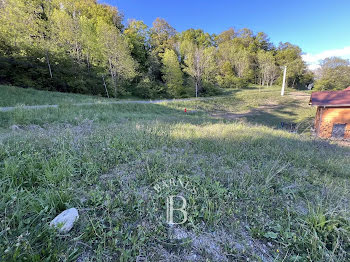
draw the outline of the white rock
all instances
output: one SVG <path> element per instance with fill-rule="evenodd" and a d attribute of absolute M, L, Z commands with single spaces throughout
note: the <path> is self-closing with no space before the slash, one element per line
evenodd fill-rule
<path fill-rule="evenodd" d="M 78 210 L 75 208 L 71 208 L 69 209 L 64 211 L 57 216 L 50 222 L 50 226 L 52 226 L 56 228 L 58 228 L 60 233 L 65 233 L 69 232 L 72 228 L 74 223 L 79 217 Z"/>
<path fill-rule="evenodd" d="M 15 131 L 20 130 L 20 129 L 17 125 L 13 125 L 9 128 L 13 131 Z"/>

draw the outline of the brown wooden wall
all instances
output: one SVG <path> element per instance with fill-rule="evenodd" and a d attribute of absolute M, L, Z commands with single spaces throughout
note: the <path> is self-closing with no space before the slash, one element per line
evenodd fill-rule
<path fill-rule="evenodd" d="M 315 127 L 316 133 L 319 137 L 324 138 L 331 138 L 332 134 L 333 126 L 335 124 L 347 124 L 346 126 L 345 137 L 343 138 L 350 139 L 350 107 L 334 108 L 326 108 L 318 107 L 316 115 L 315 123 Z"/>

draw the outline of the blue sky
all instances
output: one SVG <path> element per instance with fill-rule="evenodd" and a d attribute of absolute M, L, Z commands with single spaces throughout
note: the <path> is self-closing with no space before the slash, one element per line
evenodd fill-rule
<path fill-rule="evenodd" d="M 124 13 L 125 19 L 133 18 L 144 21 L 147 25 L 151 26 L 154 19 L 160 17 L 166 19 L 178 32 L 191 28 L 200 28 L 210 33 L 219 33 L 231 27 L 238 28 L 248 27 L 255 32 L 262 31 L 268 34 L 271 40 L 276 44 L 281 41 L 299 45 L 305 53 L 304 59 L 311 65 L 315 65 L 319 59 L 334 55 L 350 58 L 350 0 L 278 0 L 244 0 L 218 0 L 214 1 L 204 0 L 141 0 L 101 0 L 101 2 L 116 6 Z"/>

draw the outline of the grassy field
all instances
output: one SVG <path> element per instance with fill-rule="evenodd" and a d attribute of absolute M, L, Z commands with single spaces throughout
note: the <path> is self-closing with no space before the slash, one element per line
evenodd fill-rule
<path fill-rule="evenodd" d="M 279 127 L 281 122 L 297 124 L 301 133 L 312 125 L 316 110 L 308 105 L 310 92 L 296 92 L 292 89 L 288 89 L 284 97 L 280 97 L 280 87 L 276 86 L 265 88 L 260 88 L 255 86 L 244 89 L 227 89 L 223 96 L 205 99 L 198 101 L 175 102 L 167 105 L 173 108 L 181 110 L 186 107 L 189 111 L 209 113 L 212 116 L 222 119 L 230 120 L 237 119 L 241 119 L 249 123 L 267 125 L 275 128 Z"/>
<path fill-rule="evenodd" d="M 108 101 L 108 99 L 100 97 L 84 95 L 63 93 L 46 91 L 41 91 L 30 88 L 21 88 L 10 86 L 0 85 L 0 107 L 14 106 L 29 105 L 39 105 L 62 104 L 68 104 L 79 103 L 104 101 Z"/>
<path fill-rule="evenodd" d="M 10 112 L 0 112 L 0 221 L 0 261 L 350 261 L 350 215 L 349 210 L 350 188 L 350 149 L 311 138 L 306 132 L 292 133 L 279 128 L 279 122 L 302 123 L 305 128 L 312 123 L 314 109 L 307 106 L 307 98 L 290 94 L 284 98 L 278 97 L 278 87 L 260 90 L 256 88 L 230 90 L 223 96 L 206 100 L 152 104 L 128 104 L 77 106 L 62 105 L 58 108 L 31 110 L 17 109 Z M 166 222 L 166 196 L 181 194 L 187 201 L 188 220 L 185 224 L 169 226 Z M 68 234 L 59 234 L 48 226 L 49 222 L 62 211 L 75 206 L 79 211 L 80 218 Z M 193 190 L 180 186 L 173 181 L 187 182 Z M 163 185 L 161 190 L 157 190 L 158 185 Z"/>

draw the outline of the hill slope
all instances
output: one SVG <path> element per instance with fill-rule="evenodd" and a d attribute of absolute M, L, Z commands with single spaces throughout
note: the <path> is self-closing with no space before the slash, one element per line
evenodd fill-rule
<path fill-rule="evenodd" d="M 0 107 L 16 106 L 21 105 L 42 105 L 63 104 L 67 104 L 87 102 L 108 101 L 108 99 L 96 96 L 91 96 L 85 95 L 64 93 L 48 91 L 43 91 L 37 90 L 30 88 L 21 88 L 13 86 L 0 85 Z"/>
<path fill-rule="evenodd" d="M 80 260 L 127 261 L 138 260 L 161 261 L 246 261 L 248 257 L 252 261 L 345 261 L 349 260 L 350 237 L 349 208 L 350 186 L 349 181 L 350 149 L 278 129 L 278 121 L 306 121 L 312 114 L 311 108 L 301 106 L 301 100 L 290 97 L 282 99 L 276 96 L 277 87 L 260 91 L 256 89 L 231 91 L 227 96 L 198 101 L 151 104 L 95 105 L 78 107 L 72 106 L 34 110 L 18 109 L 12 112 L 0 113 L 2 132 L 0 136 L 0 191 L 3 196 L 0 200 L 1 217 L 0 230 L 0 252 L 2 260 Z M 178 194 L 187 200 L 188 219 L 185 224 L 169 226 L 166 222 L 166 198 Z M 80 217 L 72 231 L 65 235 L 59 235 L 48 227 L 49 222 L 62 211 L 71 207 L 79 208 Z M 181 212 L 174 212 L 176 221 L 182 221 Z M 266 109 L 267 100 L 279 106 Z M 246 114 L 239 118 L 229 118 L 228 114 Z M 224 115 L 212 116 L 219 109 Z M 176 201 L 176 209 L 182 205 L 181 201 Z M 190 113 L 183 113 L 184 106 L 189 109 Z"/>

